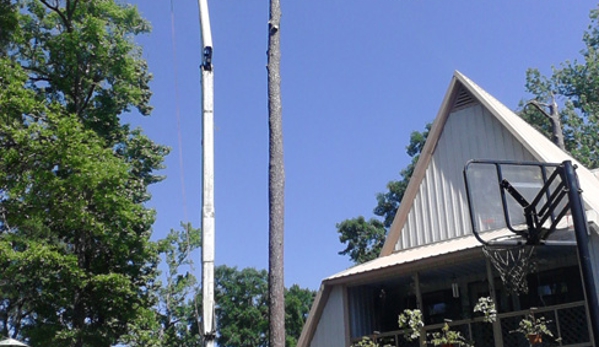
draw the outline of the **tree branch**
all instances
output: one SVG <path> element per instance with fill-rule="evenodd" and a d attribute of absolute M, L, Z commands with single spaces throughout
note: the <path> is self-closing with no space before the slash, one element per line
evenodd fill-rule
<path fill-rule="evenodd" d="M 101 79 L 101 77 L 98 73 L 95 78 L 94 77 L 93 82 L 86 96 L 82 106 L 77 110 L 77 114 L 80 115 L 80 111 L 81 112 L 88 107 L 89 102 L 93 96 L 93 94 Z"/>
<path fill-rule="evenodd" d="M 45 72 L 41 70 L 37 67 L 33 66 L 29 65 L 31 66 L 23 66 L 23 69 L 30 72 L 35 73 L 36 73 L 38 77 L 29 77 L 30 80 L 34 81 L 37 79 L 41 81 L 45 81 L 50 82 L 50 78 Z"/>
<path fill-rule="evenodd" d="M 552 129 L 552 141 L 560 148 L 565 151 L 565 143 L 564 139 L 562 126 L 557 103 L 554 95 L 551 91 L 551 96 L 552 100 L 550 104 L 541 103 L 537 100 L 531 100 L 525 104 L 524 108 L 529 105 L 533 106 L 545 116 L 550 121 Z M 546 107 L 550 110 L 548 112 L 542 107 Z"/>
<path fill-rule="evenodd" d="M 67 0 L 66 5 L 67 17 L 69 21 L 70 22 L 77 6 L 78 6 L 78 0 L 70 1 L 72 0 Z"/>
<path fill-rule="evenodd" d="M 549 104 L 541 103 L 536 100 L 531 100 L 527 102 L 524 107 L 526 108 L 527 106 L 532 105 L 546 117 L 550 119 L 552 117 L 546 111 L 543 107 L 547 107 L 551 106 Z"/>
<path fill-rule="evenodd" d="M 58 4 L 56 1 L 56 5 L 53 6 L 48 3 L 48 1 L 44 0 L 40 0 L 41 4 L 42 3 L 48 8 L 54 12 L 57 13 L 63 22 L 67 30 L 67 32 L 72 32 L 72 28 L 71 23 L 60 9 Z"/>

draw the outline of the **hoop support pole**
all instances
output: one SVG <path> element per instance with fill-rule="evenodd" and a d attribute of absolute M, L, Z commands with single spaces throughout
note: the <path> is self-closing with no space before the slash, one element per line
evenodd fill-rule
<path fill-rule="evenodd" d="M 579 184 L 578 179 L 571 161 L 562 162 L 564 178 L 568 191 L 571 212 L 577 244 L 579 261 L 581 268 L 583 284 L 585 289 L 589 313 L 591 322 L 594 345 L 599 347 L 599 303 L 593 275 L 591 258 L 589 248 L 588 226 L 581 196 L 581 190 Z"/>

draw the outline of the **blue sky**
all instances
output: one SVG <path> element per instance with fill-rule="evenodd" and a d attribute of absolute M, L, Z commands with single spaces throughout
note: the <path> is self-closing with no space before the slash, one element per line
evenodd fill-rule
<path fill-rule="evenodd" d="M 459 70 L 513 110 L 520 100 L 527 97 L 524 90 L 526 68 L 537 67 L 545 74 L 565 60 L 579 58 L 582 35 L 589 23 L 589 11 L 597 4 L 591 1 L 525 0 L 483 1 L 467 0 L 437 1 L 383 0 L 282 0 L 282 89 L 286 179 L 285 282 L 316 290 L 322 279 L 352 265 L 347 258 L 337 254 L 342 248 L 334 224 L 361 215 L 371 218 L 377 192 L 385 191 L 388 180 L 398 179 L 400 170 L 410 162 L 405 150 L 411 131 L 420 130 L 434 119 L 454 70 Z M 209 2 L 214 45 L 215 87 L 215 144 L 216 264 L 264 269 L 268 267 L 268 145 L 266 75 L 268 0 L 220 0 Z M 129 116 L 124 119 L 142 127 L 152 139 L 173 148 L 166 160 L 166 180 L 152 187 L 152 206 L 158 211 L 153 238 L 159 239 L 185 219 L 200 227 L 201 187 L 200 38 L 197 2 L 192 0 L 134 1 L 143 16 L 152 23 L 153 33 L 136 38 L 155 78 L 152 83 L 154 112 L 150 118 Z M 185 178 L 185 200 L 182 193 L 181 167 Z M 172 21 L 174 17 L 175 51 L 173 47 Z M 179 133 L 181 137 L 182 161 L 179 157 Z"/>

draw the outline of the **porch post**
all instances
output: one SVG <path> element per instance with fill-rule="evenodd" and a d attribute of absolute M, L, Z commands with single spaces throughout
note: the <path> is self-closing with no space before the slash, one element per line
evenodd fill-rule
<path fill-rule="evenodd" d="M 496 291 L 494 283 L 494 278 L 493 274 L 492 265 L 488 258 L 485 256 L 486 271 L 489 290 L 490 296 L 495 304 L 496 309 L 498 312 L 498 304 L 496 296 Z M 493 329 L 494 343 L 495 347 L 503 347 L 502 331 L 501 327 L 501 323 L 499 319 L 496 319 L 492 324 Z"/>
<path fill-rule="evenodd" d="M 420 279 L 419 272 L 414 272 L 413 277 L 415 287 L 415 291 L 417 310 L 418 308 L 421 312 L 423 311 L 422 294 L 421 296 Z M 421 345 L 425 344 L 426 340 L 426 338 L 425 334 L 422 334 L 422 328 L 421 331 L 421 335 L 419 341 L 420 345 Z"/>

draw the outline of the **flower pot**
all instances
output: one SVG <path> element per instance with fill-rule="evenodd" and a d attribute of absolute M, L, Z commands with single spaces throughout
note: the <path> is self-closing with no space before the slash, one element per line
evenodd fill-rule
<path fill-rule="evenodd" d="M 529 342 L 534 345 L 534 344 L 538 344 L 542 343 L 542 335 L 540 334 L 529 334 L 528 337 Z"/>
<path fill-rule="evenodd" d="M 452 347 L 455 345 L 452 343 L 445 343 L 447 344 L 442 344 L 442 347 Z"/>

